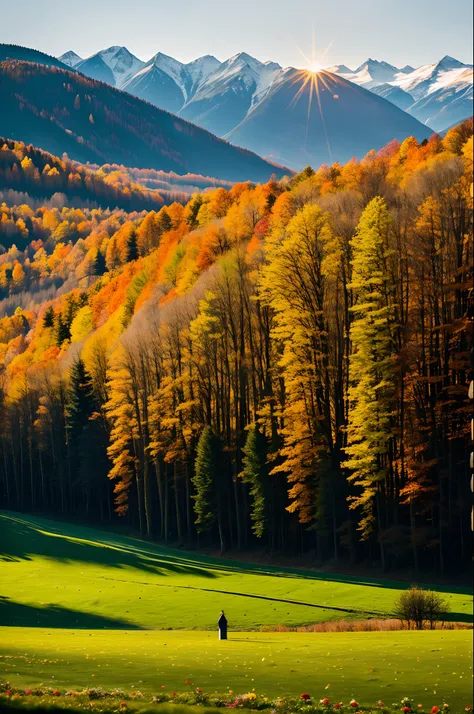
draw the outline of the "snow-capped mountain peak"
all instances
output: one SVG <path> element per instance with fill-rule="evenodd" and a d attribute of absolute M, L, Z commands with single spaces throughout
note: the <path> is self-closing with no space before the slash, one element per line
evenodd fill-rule
<path fill-rule="evenodd" d="M 185 65 L 179 61 L 159 51 L 146 65 L 152 65 L 160 70 L 170 77 L 182 91 L 183 95 L 186 99 L 188 95 L 189 82 L 189 77 L 186 76 Z"/>
<path fill-rule="evenodd" d="M 355 72 L 352 70 L 344 64 L 340 64 L 338 65 L 333 65 L 327 68 L 326 69 L 325 71 L 335 74 L 352 74 Z"/>
<path fill-rule="evenodd" d="M 446 54 L 436 65 L 438 69 L 443 70 L 455 69 L 469 66 L 452 57 Z"/>
<path fill-rule="evenodd" d="M 73 51 L 71 50 L 66 52 L 58 58 L 61 61 L 65 64 L 70 67 L 75 67 L 79 62 L 83 61 L 83 58 Z"/>
<path fill-rule="evenodd" d="M 132 54 L 126 47 L 115 47 L 108 48 L 108 49 L 99 54 L 112 71 L 115 79 L 116 86 L 121 87 L 133 76 L 142 69 L 145 63 Z"/>
<path fill-rule="evenodd" d="M 97 54 L 108 64 L 110 59 L 117 53 L 117 51 L 121 49 L 120 46 L 112 46 L 99 51 Z"/>
<path fill-rule="evenodd" d="M 264 64 L 267 69 L 275 71 L 276 70 L 281 70 L 282 68 L 280 64 L 279 63 L 269 60 L 265 62 L 264 63 Z"/>
<path fill-rule="evenodd" d="M 207 77 L 217 70 L 221 66 L 221 62 L 211 55 L 206 55 L 192 61 L 185 65 L 185 69 L 191 80 L 191 91 L 195 91 Z"/>
<path fill-rule="evenodd" d="M 371 71 L 377 71 L 382 69 L 387 70 L 394 72 L 399 72 L 398 68 L 384 61 L 379 61 L 372 58 L 368 58 L 365 62 L 360 65 L 355 71 L 357 73 L 367 69 Z"/>
<path fill-rule="evenodd" d="M 265 65 L 257 59 L 244 52 L 242 52 L 233 56 L 224 62 L 223 65 L 233 66 L 232 67 L 245 65 L 251 68 L 252 71 L 258 72 Z"/>

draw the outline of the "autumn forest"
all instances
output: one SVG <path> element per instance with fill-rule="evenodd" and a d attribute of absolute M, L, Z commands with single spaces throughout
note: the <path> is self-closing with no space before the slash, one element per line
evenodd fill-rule
<path fill-rule="evenodd" d="M 263 549 L 272 553 L 305 554 L 316 562 L 379 563 L 385 571 L 401 568 L 442 573 L 469 566 L 471 493 L 468 448 L 472 406 L 468 399 L 472 334 L 472 120 L 419 144 L 414 138 L 392 143 L 358 161 L 311 168 L 262 184 L 240 183 L 212 186 L 201 179 L 192 195 L 154 192 L 142 169 L 133 175 L 122 167 L 88 168 L 15 141 L 0 140 L 0 429 L 0 504 L 12 510 L 37 511 L 84 521 L 126 523 L 145 537 L 224 552 Z"/>

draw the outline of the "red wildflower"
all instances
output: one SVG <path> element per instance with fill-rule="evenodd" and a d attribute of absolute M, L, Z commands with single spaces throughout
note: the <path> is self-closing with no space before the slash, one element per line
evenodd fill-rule
<path fill-rule="evenodd" d="M 320 700 L 320 703 L 326 706 L 329 705 L 329 699 L 327 698 L 323 698 L 325 699 Z"/>
<path fill-rule="evenodd" d="M 163 686 L 160 688 L 165 689 L 165 685 L 161 685 Z"/>
<path fill-rule="evenodd" d="M 25 689 L 24 691 L 25 695 L 30 695 L 31 693 L 31 689 Z"/>
<path fill-rule="evenodd" d="M 333 706 L 334 709 L 340 709 L 342 706 L 342 702 L 337 702 L 339 703 L 335 703 Z"/>
<path fill-rule="evenodd" d="M 439 711 L 439 707 L 435 705 L 436 706 L 433 706 L 431 710 L 431 714 L 437 714 Z"/>
<path fill-rule="evenodd" d="M 301 699 L 304 699 L 302 700 L 307 701 L 311 699 L 310 695 L 308 693 L 304 693 L 302 694 L 301 695 Z"/>
<path fill-rule="evenodd" d="M 11 695 L 11 690 L 9 689 L 7 690 L 6 691 L 6 695 L 9 696 Z"/>
<path fill-rule="evenodd" d="M 56 689 L 57 690 L 55 690 L 52 692 L 53 696 L 58 696 L 60 695 L 60 691 Z"/>
<path fill-rule="evenodd" d="M 411 707 L 407 706 L 403 707 L 402 711 L 406 713 L 408 713 L 412 711 Z"/>
<path fill-rule="evenodd" d="M 188 679 L 186 679 L 185 682 L 186 685 L 189 685 L 190 683 Z"/>
<path fill-rule="evenodd" d="M 351 706 L 354 708 L 358 708 L 359 706 L 358 702 L 356 700 L 352 700 L 350 703 L 350 707 Z"/>
<path fill-rule="evenodd" d="M 202 688 L 199 687 L 195 690 L 200 693 L 203 691 Z"/>

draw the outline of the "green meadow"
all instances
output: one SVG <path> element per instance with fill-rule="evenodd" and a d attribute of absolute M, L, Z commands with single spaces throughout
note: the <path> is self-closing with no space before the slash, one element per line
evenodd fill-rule
<path fill-rule="evenodd" d="M 369 704 L 381 699 L 391 704 L 408 695 L 424 703 L 448 702 L 459 712 L 472 700 L 471 653 L 472 632 L 456 630 L 409 632 L 314 633 L 259 631 L 261 627 L 281 624 L 295 626 L 330 620 L 391 615 L 396 596 L 407 584 L 396 582 L 247 564 L 175 550 L 113 533 L 5 512 L 0 515 L 0 678 L 16 687 L 56 687 L 63 689 L 90 687 L 138 689 L 148 696 L 163 689 L 181 691 L 192 685 L 210 692 L 257 692 L 263 696 L 298 695 L 306 690 L 316 697 L 348 700 L 353 697 Z M 451 601 L 451 619 L 467 622 L 472 618 L 472 597 L 466 588 L 440 588 Z M 217 640 L 216 621 L 221 609 L 225 609 L 230 624 L 230 638 L 226 643 Z"/>
<path fill-rule="evenodd" d="M 102 629 L 154 629 L 215 630 L 218 615 L 223 608 L 234 631 L 258 630 L 262 625 L 279 625 L 296 626 L 331 620 L 391 615 L 395 599 L 406 583 L 394 582 L 248 564 L 187 553 L 102 531 L 48 520 L 3 513 L 0 517 L 1 582 L 0 625 Z M 438 588 L 445 593 L 451 603 L 451 620 L 468 621 L 472 618 L 472 597 L 466 588 Z"/>
<path fill-rule="evenodd" d="M 471 631 L 424 632 L 324 633 L 233 633 L 228 642 L 219 642 L 215 633 L 192 631 L 101 631 L 19 628 L 13 633 L 3 627 L 0 634 L 2 642 L 1 677 L 16 687 L 50 686 L 60 688 L 101 687 L 108 690 L 119 687 L 127 691 L 137 689 L 147 695 L 158 693 L 165 687 L 167 691 L 186 691 L 186 681 L 209 692 L 225 692 L 230 689 L 237 693 L 256 692 L 264 696 L 295 695 L 307 692 L 318 699 L 328 695 L 333 700 L 349 701 L 352 697 L 369 704 L 381 699 L 390 704 L 408 695 L 423 704 L 444 701 L 460 707 L 471 703 Z"/>

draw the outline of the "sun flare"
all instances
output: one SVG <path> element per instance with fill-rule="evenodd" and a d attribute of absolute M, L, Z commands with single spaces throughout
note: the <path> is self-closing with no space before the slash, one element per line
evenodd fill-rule
<path fill-rule="evenodd" d="M 314 74 L 315 74 L 321 71 L 323 69 L 322 68 L 318 63 L 314 62 L 312 62 L 309 67 L 309 71 Z"/>

